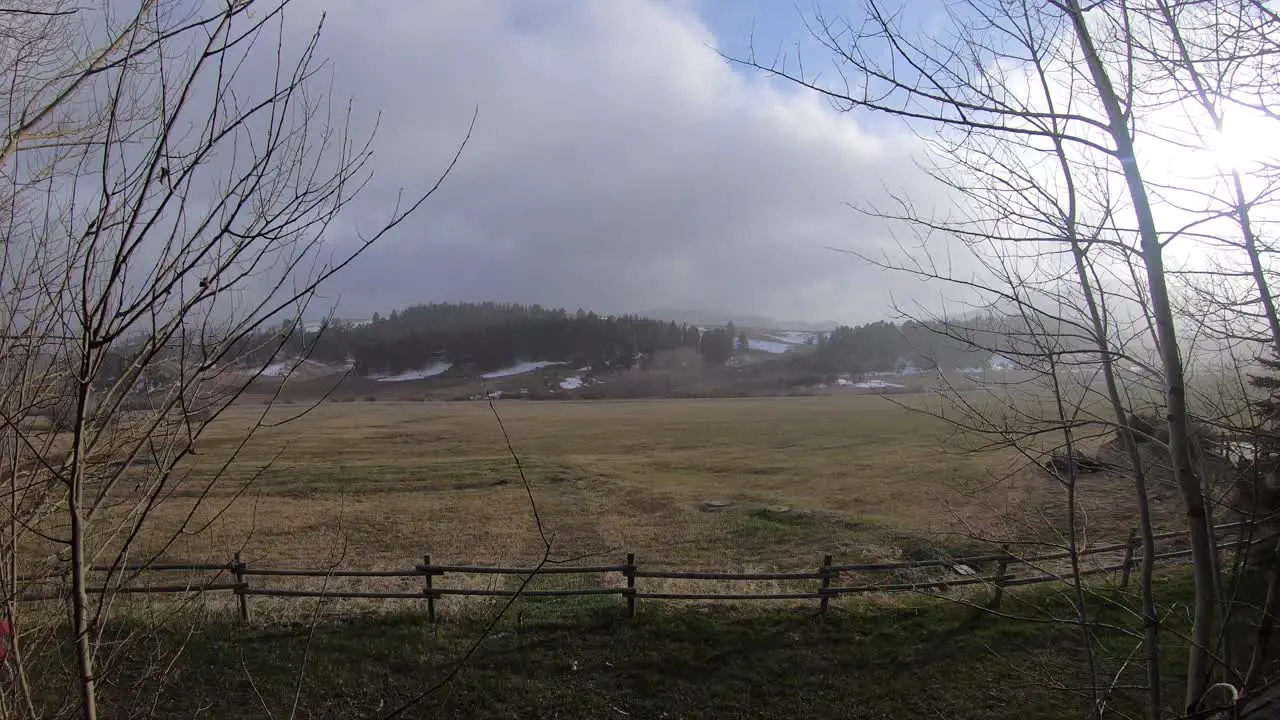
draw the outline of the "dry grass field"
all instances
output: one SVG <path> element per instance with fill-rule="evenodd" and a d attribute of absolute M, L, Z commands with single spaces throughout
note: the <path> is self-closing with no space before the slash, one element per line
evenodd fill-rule
<path fill-rule="evenodd" d="M 463 656 L 467 666 L 416 717 L 793 716 L 813 711 L 840 717 L 854 706 L 870 717 L 1080 717 L 1089 711 L 1076 696 L 1051 690 L 1081 678 L 1079 637 L 1068 623 L 979 618 L 963 604 L 931 602 L 913 593 L 836 598 L 821 623 L 813 599 L 775 613 L 774 602 L 687 607 L 642 598 L 632 619 L 619 597 L 523 598 L 501 617 L 498 600 L 451 596 L 438 604 L 440 624 L 427 621 L 423 600 L 250 598 L 253 623 L 236 620 L 234 595 L 204 594 L 188 615 L 172 595 L 129 595 L 114 600 L 112 633 L 129 638 L 161 622 L 161 641 L 184 651 L 159 674 L 148 643 L 133 643 L 124 681 L 103 685 L 106 715 L 126 714 L 140 702 L 156 717 L 243 717 L 252 713 L 366 719 L 451 673 Z M 578 402 L 504 402 L 497 405 L 558 558 L 599 555 L 588 564 L 614 564 L 633 551 L 643 566 L 737 570 L 811 568 L 826 551 L 843 561 L 885 560 L 972 548 L 971 532 L 1042 539 L 1062 522 L 1063 491 L 1041 470 L 1010 471 L 1009 456 L 950 453 L 943 442 L 948 425 L 879 397 Z M 427 553 L 441 563 L 526 564 L 542 553 L 529 499 L 491 409 L 483 403 L 331 403 L 282 426 L 263 429 L 248 443 L 166 553 L 170 558 L 225 562 L 238 550 L 251 566 L 407 568 Z M 194 472 L 159 509 L 142 542 L 154 550 L 190 513 L 211 475 L 265 408 L 247 403 L 215 422 L 201 442 Z M 1132 520 L 1129 482 L 1099 475 L 1082 480 L 1082 504 L 1092 542 L 1124 536 Z M 303 579 L 251 576 L 253 588 L 417 591 L 422 578 Z M 1069 596 L 1057 585 L 1012 589 L 1002 607 L 1013 616 L 1070 618 Z M 1099 641 L 1135 675 L 1129 632 L 1113 630 L 1136 617 L 1134 609 L 1098 606 Z M 770 581 L 728 584 L 642 577 L 642 592 L 775 592 L 785 587 Z M 436 581 L 446 587 L 512 587 L 520 578 L 450 574 Z M 619 583 L 618 572 L 595 577 L 539 576 L 534 589 Z M 1187 576 L 1174 571 L 1158 587 L 1164 602 L 1185 603 L 1190 594 Z M 1170 646 L 1166 678 L 1180 678 L 1183 648 Z M 1027 685 L 1032 670 L 1052 679 L 1010 696 L 1006 688 Z M 277 423 L 304 406 L 272 409 L 267 419 Z M 1170 614 L 1171 637 L 1180 636 L 1185 613 Z M 1173 503 L 1160 509 L 1162 526 L 1174 526 Z M 927 408 L 937 396 L 897 398 Z M 887 580 L 848 574 L 849 585 Z M 729 501 L 723 508 L 703 509 L 705 500 Z"/>
<path fill-rule="evenodd" d="M 878 397 L 836 398 L 677 400 L 601 402 L 504 402 L 496 405 L 525 471 L 554 558 L 601 555 L 611 562 L 632 551 L 646 563 L 693 569 L 804 567 L 828 551 L 843 561 L 891 560 L 935 547 L 964 548 L 974 532 L 1014 538 L 1046 537 L 1061 520 L 1062 489 L 1035 467 L 1013 472 L 1010 456 L 961 454 L 945 446 L 946 424 Z M 540 557 L 542 546 L 531 504 L 494 414 L 485 403 L 332 403 L 282 426 L 259 430 L 193 516 L 192 528 L 167 550 L 170 557 L 225 560 L 238 549 L 250 563 L 300 566 L 403 567 L 430 553 L 437 562 L 523 563 Z M 199 444 L 201 466 L 161 510 L 159 517 L 170 530 L 187 515 L 211 473 L 264 410 L 247 405 L 217 421 Z M 1132 519 L 1129 483 L 1097 476 L 1082 489 L 1082 506 L 1094 537 L 1123 536 Z M 267 420 L 279 421 L 299 407 L 273 408 Z M 703 506 L 708 499 L 733 503 L 713 510 Z"/>

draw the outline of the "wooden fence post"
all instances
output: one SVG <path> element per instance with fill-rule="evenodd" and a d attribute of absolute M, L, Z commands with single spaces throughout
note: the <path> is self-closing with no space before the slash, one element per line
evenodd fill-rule
<path fill-rule="evenodd" d="M 824 591 L 830 588 L 832 576 L 830 569 L 833 559 L 832 554 L 824 554 L 822 569 L 819 570 L 821 581 L 819 593 L 823 595 L 820 600 L 820 615 L 825 617 L 827 613 L 829 602 L 829 596 Z"/>
<path fill-rule="evenodd" d="M 236 552 L 233 559 L 232 569 L 236 585 L 235 592 L 237 596 L 239 609 L 239 615 L 242 622 L 247 623 L 250 621 L 250 614 L 249 610 L 246 590 L 248 589 L 245 572 L 247 568 L 246 564 L 242 561 L 240 553 Z"/>
<path fill-rule="evenodd" d="M 987 606 L 987 610 L 994 610 L 998 609 L 1002 601 L 1004 589 L 1004 578 L 1007 572 L 1009 561 L 1007 547 L 1002 546 L 1004 556 L 1000 559 L 994 581 L 995 587 L 991 598 Z"/>
<path fill-rule="evenodd" d="M 1123 564 L 1121 580 L 1118 589 L 1122 592 L 1127 589 L 1128 584 L 1130 580 L 1131 571 L 1134 555 L 1135 545 L 1137 538 L 1137 528 L 1131 528 Z"/>
<path fill-rule="evenodd" d="M 626 569 L 623 571 L 627 581 L 627 612 L 628 618 L 634 618 L 636 601 L 635 595 L 636 589 L 636 566 L 634 553 L 627 553 Z"/>
<path fill-rule="evenodd" d="M 431 554 L 424 554 L 423 558 L 424 572 L 424 594 L 427 598 L 427 602 L 429 619 L 432 624 L 436 624 L 436 597 L 433 591 L 433 580 L 434 572 L 430 569 L 431 561 Z"/>

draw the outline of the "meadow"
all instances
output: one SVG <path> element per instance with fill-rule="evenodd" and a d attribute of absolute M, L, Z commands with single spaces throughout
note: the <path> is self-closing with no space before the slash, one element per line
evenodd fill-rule
<path fill-rule="evenodd" d="M 236 408 L 214 423 L 198 443 L 199 465 L 160 510 L 152 535 L 164 539 L 204 496 L 184 535 L 165 551 L 170 558 L 225 561 L 238 550 L 249 563 L 291 566 L 403 567 L 430 553 L 436 561 L 511 565 L 538 559 L 548 537 L 554 559 L 604 557 L 613 561 L 632 551 L 648 565 L 720 570 L 812 567 L 823 552 L 847 562 L 898 560 L 935 549 L 972 549 L 978 537 L 1000 540 L 1048 539 L 1062 526 L 1064 491 L 1048 474 L 1007 452 L 963 453 L 948 440 L 950 425 L 928 414 L 930 396 L 893 400 L 871 396 L 581 402 L 419 403 L 329 403 L 277 427 L 259 428 L 210 492 L 205 481 L 258 420 L 276 423 L 302 411 L 300 406 Z M 1091 540 L 1124 537 L 1133 522 L 1131 486 L 1121 478 L 1097 476 L 1081 482 L 1080 504 Z"/>
<path fill-rule="evenodd" d="M 937 396 L 554 402 L 336 402 L 315 408 L 242 404 L 214 422 L 201 440 L 191 473 L 161 505 L 141 543 L 173 559 L 226 562 L 235 552 L 254 566 L 403 568 L 430 552 L 435 563 L 528 564 L 542 556 L 546 536 L 556 560 L 615 563 L 632 551 L 645 565 L 721 571 L 812 568 L 824 552 L 844 562 L 893 560 L 991 547 L 976 539 L 1051 541 L 1064 525 L 1064 489 L 1046 473 L 1007 452 L 963 452 L 951 436 L 953 427 L 932 415 Z M 253 623 L 238 623 L 228 593 L 185 606 L 191 618 L 140 595 L 107 625 L 109 637 L 155 636 L 160 644 L 121 643 L 123 680 L 102 690 L 107 716 L 145 705 L 153 717 L 772 717 L 1080 717 L 1087 713 L 1080 641 L 1065 585 L 1012 588 L 998 617 L 962 601 L 985 597 L 986 588 L 941 599 L 916 593 L 838 598 L 821 618 L 815 604 L 727 603 L 713 608 L 644 600 L 631 620 L 618 598 L 522 598 L 500 615 L 501 602 L 448 597 L 435 624 L 428 621 L 421 600 L 352 602 L 253 597 Z M 1133 593 L 1089 595 L 1105 670 L 1125 679 L 1108 700 L 1123 713 L 1137 710 L 1141 675 L 1133 654 Z M 1096 475 L 1080 481 L 1080 516 L 1092 544 L 1124 537 L 1133 521 L 1131 484 L 1121 477 Z M 1177 567 L 1161 571 L 1156 591 L 1171 607 L 1186 604 L 1188 573 Z M 1164 659 L 1170 699 L 1175 698 L 1184 654 L 1176 639 Z M 359 589 L 421 588 L 418 578 L 360 578 Z M 162 675 L 148 675 L 161 647 L 181 647 Z M 686 591 L 690 581 L 645 579 L 647 591 Z M 1156 507 L 1160 527 L 1177 528 L 1176 501 Z M 353 584 L 334 577 L 310 584 L 330 592 Z M 253 578 L 259 582 L 310 587 L 299 578 Z M 236 448 L 240 450 L 215 485 L 208 482 Z M 1177 639 L 1185 613 L 1173 612 L 1168 623 Z M 520 581 L 483 575 L 472 580 L 490 585 Z M 530 587 L 554 587 L 564 576 L 547 576 Z M 776 592 L 763 585 L 719 590 Z M 244 433 L 264 421 L 247 444 Z"/>

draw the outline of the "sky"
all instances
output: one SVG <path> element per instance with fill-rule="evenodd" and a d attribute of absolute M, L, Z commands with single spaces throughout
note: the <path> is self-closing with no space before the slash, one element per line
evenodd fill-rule
<path fill-rule="evenodd" d="M 892 301 L 911 301 L 919 283 L 877 268 L 834 247 L 878 255 L 894 243 L 888 228 L 849 207 L 885 199 L 887 190 L 920 193 L 924 183 L 912 160 L 920 141 L 895 122 L 836 113 L 822 98 L 727 62 L 716 52 L 745 57 L 754 43 L 761 55 L 790 47 L 806 36 L 799 9 L 781 0 L 493 0 L 463 3 L 429 0 L 305 0 L 288 21 L 299 36 L 326 12 L 320 53 L 328 58 L 334 99 L 351 99 L 358 127 L 378 120 L 373 182 L 331 230 L 331 243 L 370 229 L 393 202 L 400 187 L 409 193 L 434 183 L 477 113 L 473 137 L 437 195 L 323 289 L 322 306 L 337 305 L 338 316 L 353 318 L 425 302 L 497 300 L 623 313 L 663 307 L 760 315 L 786 320 L 860 322 L 889 317 Z M 823 5 L 830 14 L 851 2 Z"/>

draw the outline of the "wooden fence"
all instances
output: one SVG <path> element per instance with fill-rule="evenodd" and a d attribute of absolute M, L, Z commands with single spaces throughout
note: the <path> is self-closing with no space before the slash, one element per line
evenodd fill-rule
<path fill-rule="evenodd" d="M 543 564 L 533 567 L 507 567 L 433 563 L 430 554 L 412 568 L 379 570 L 341 569 L 260 568 L 244 563 L 238 554 L 230 564 L 156 563 L 115 566 L 94 566 L 93 571 L 115 579 L 112 584 L 88 588 L 91 594 L 137 594 L 229 592 L 235 595 L 241 620 L 251 620 L 251 597 L 399 599 L 425 601 L 430 620 L 435 621 L 437 601 L 449 596 L 514 597 L 542 598 L 592 596 L 619 596 L 625 599 L 627 616 L 634 616 L 638 600 L 756 601 L 767 600 L 817 600 L 820 612 L 826 614 L 831 598 L 864 593 L 934 592 L 979 585 L 993 588 L 988 604 L 998 605 L 1005 587 L 1070 581 L 1078 574 L 1055 572 L 1050 567 L 1070 560 L 1072 553 L 1062 550 L 1021 557 L 1004 549 L 995 553 L 952 558 L 876 563 L 836 564 L 828 553 L 814 569 L 776 572 L 731 572 L 681 571 L 642 567 L 634 554 L 627 553 L 625 563 L 610 565 L 573 565 Z M 526 578 L 555 575 L 604 576 L 618 574 L 617 585 L 550 590 L 519 588 L 506 589 L 451 587 L 443 581 L 452 576 L 493 575 Z M 1141 539 L 1132 531 L 1128 541 L 1078 549 L 1077 559 L 1093 559 L 1092 567 L 1081 567 L 1078 576 L 1120 572 L 1119 588 L 1125 588 L 1142 549 Z M 299 589 L 252 582 L 254 578 L 291 578 L 422 578 L 422 588 L 410 591 Z M 667 592 L 646 590 L 639 581 L 647 579 L 747 582 L 773 581 L 814 582 L 813 588 L 775 592 Z M 1190 549 L 1177 546 L 1185 531 L 1156 534 L 1157 560 L 1163 562 L 1189 557 Z M 934 571 L 942 575 L 898 582 L 840 582 L 857 575 L 897 573 L 905 571 Z M 1240 522 L 1217 527 L 1217 547 L 1223 551 L 1251 541 Z M 133 585 L 140 577 L 176 573 L 212 573 L 200 583 Z M 29 588 L 18 595 L 18 601 L 54 600 L 65 597 L 65 591 L 43 592 Z M 1097 555 L 1124 553 L 1119 562 L 1097 562 Z M 995 570 L 988 572 L 981 568 L 995 564 Z M 26 580 L 50 580 L 51 575 Z"/>

